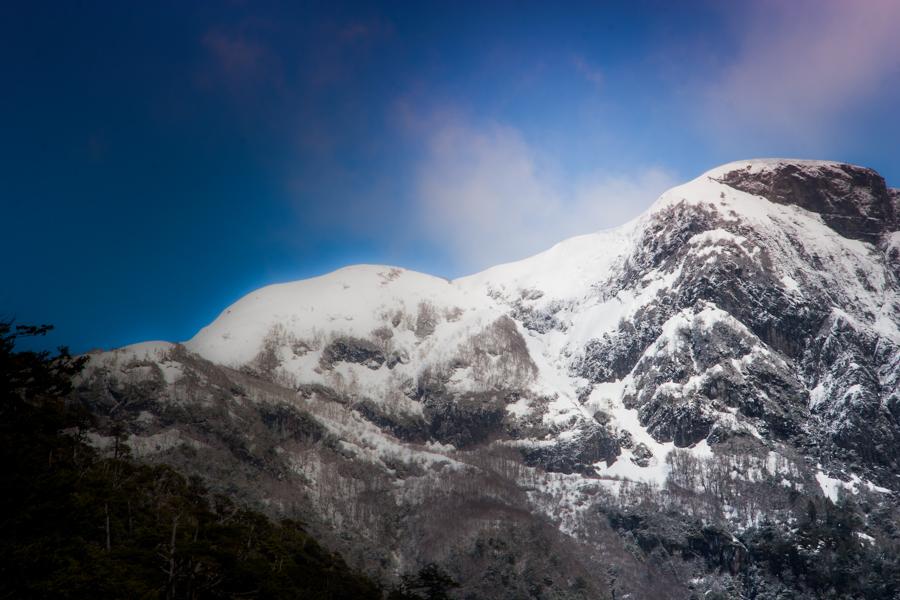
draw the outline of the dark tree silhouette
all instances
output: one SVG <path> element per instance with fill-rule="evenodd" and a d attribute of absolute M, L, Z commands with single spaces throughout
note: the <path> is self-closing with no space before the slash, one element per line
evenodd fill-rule
<path fill-rule="evenodd" d="M 389 600 L 449 600 L 451 590 L 460 586 L 435 563 L 429 563 L 419 570 L 416 575 L 404 575 L 401 579 L 401 586 L 389 596 Z"/>

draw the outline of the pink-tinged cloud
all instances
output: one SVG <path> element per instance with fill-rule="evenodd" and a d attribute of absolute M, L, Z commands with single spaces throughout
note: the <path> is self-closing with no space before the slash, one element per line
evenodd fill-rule
<path fill-rule="evenodd" d="M 314 38 L 314 52 L 310 54 L 309 81 L 314 87 L 325 88 L 351 80 L 359 70 L 364 68 L 376 54 L 378 46 L 390 38 L 394 32 L 393 25 L 387 21 L 376 19 L 353 21 L 340 24 L 327 23 L 319 27 Z"/>
<path fill-rule="evenodd" d="M 709 88 L 705 113 L 716 130 L 729 137 L 741 131 L 790 133 L 814 141 L 839 133 L 841 116 L 848 111 L 857 110 L 887 86 L 897 85 L 900 74 L 900 0 L 769 0 L 752 3 L 741 21 L 737 57 L 721 71 Z"/>
<path fill-rule="evenodd" d="M 280 85 L 282 81 L 280 65 L 276 55 L 263 43 L 252 40 L 241 34 L 228 33 L 220 30 L 210 30 L 202 37 L 201 42 L 208 59 L 199 75 L 200 82 L 205 85 L 223 84 L 233 92 L 245 92 L 262 83 L 270 85 Z"/>
<path fill-rule="evenodd" d="M 339 42 L 344 44 L 385 39 L 393 34 L 394 29 L 392 24 L 386 21 L 374 19 L 366 21 L 355 21 L 347 24 L 340 28 L 336 36 Z"/>

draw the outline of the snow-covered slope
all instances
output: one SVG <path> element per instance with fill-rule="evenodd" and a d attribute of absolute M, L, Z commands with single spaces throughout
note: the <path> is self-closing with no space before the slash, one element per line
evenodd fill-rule
<path fill-rule="evenodd" d="M 482 294 L 472 293 L 446 280 L 415 272 L 387 266 L 362 265 L 344 268 L 324 276 L 297 282 L 269 286 L 251 293 L 228 308 L 213 322 L 185 344 L 187 348 L 217 363 L 241 365 L 251 361 L 263 346 L 264 340 L 275 328 L 300 339 L 309 339 L 327 332 L 367 338 L 376 329 L 383 326 L 396 327 L 400 320 L 404 326 L 402 330 L 414 336 L 417 327 L 421 327 L 420 312 L 430 307 L 434 309 L 434 325 L 477 319 L 492 311 L 493 303 Z"/>
<path fill-rule="evenodd" d="M 541 254 L 453 281 L 386 266 L 352 266 L 315 279 L 266 287 L 242 298 L 185 344 L 140 346 L 92 356 L 81 389 L 92 401 L 113 411 L 132 406 L 132 445 L 147 456 L 161 439 L 157 455 L 169 461 L 180 446 L 226 455 L 269 483 L 240 485 L 248 497 L 282 507 L 303 497 L 328 525 L 344 533 L 349 525 L 374 545 L 386 543 L 379 524 L 360 510 L 398 510 L 461 495 L 542 515 L 577 543 L 596 543 L 597 528 L 586 521 L 598 493 L 629 503 L 635 486 L 661 494 L 699 494 L 681 509 L 695 511 L 702 496 L 703 518 L 721 518 L 739 530 L 787 509 L 798 493 L 833 498 L 836 489 L 891 497 L 900 473 L 900 197 L 872 170 L 833 162 L 768 159 L 725 164 L 663 194 L 644 215 L 618 228 L 566 240 Z M 404 523 L 386 564 L 400 569 L 417 547 L 410 540 L 428 525 Z M 366 504 L 374 490 L 390 499 L 390 509 Z M 194 410 L 211 425 L 182 423 Z M 709 489 L 712 473 L 726 473 Z"/>

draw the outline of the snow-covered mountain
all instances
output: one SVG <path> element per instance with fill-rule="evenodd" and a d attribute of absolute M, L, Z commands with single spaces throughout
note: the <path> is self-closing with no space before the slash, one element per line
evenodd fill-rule
<path fill-rule="evenodd" d="M 618 228 L 566 240 L 541 254 L 453 281 L 388 266 L 352 266 L 315 279 L 266 287 L 242 298 L 184 344 L 152 342 L 92 355 L 77 392 L 108 422 L 124 423 L 134 454 L 203 474 L 215 487 L 266 507 L 272 515 L 297 514 L 359 564 L 387 578 L 434 560 L 462 581 L 461 597 L 586 597 L 685 598 L 707 592 L 745 594 L 751 567 L 756 588 L 786 586 L 799 594 L 814 590 L 759 569 L 747 539 L 766 522 L 793 527 L 813 507 L 853 500 L 896 515 L 900 476 L 900 194 L 870 169 L 827 161 L 754 160 L 725 164 L 663 194 L 643 216 Z M 866 516 L 852 533 L 860 544 L 888 544 L 891 532 Z M 672 516 L 648 547 L 639 535 L 660 513 Z M 91 435 L 101 447 L 112 440 L 102 427 Z"/>

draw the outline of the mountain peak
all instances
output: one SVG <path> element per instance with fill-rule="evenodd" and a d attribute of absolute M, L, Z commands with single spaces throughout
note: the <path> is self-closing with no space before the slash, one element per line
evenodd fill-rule
<path fill-rule="evenodd" d="M 736 189 L 763 197 L 775 203 L 795 205 L 821 215 L 827 225 L 845 237 L 876 243 L 884 234 L 900 229 L 900 212 L 894 201 L 894 194 L 886 186 L 884 179 L 875 170 L 841 162 L 794 159 L 754 159 L 726 164 L 707 172 L 704 176 Z"/>
<path fill-rule="evenodd" d="M 771 158 L 756 158 L 734 161 L 717 166 L 705 172 L 702 176 L 720 179 L 726 175 L 735 171 L 742 171 L 753 174 L 759 174 L 771 172 L 790 167 L 809 171 L 847 167 L 855 169 L 872 170 L 863 167 L 837 161 L 809 159 L 769 157 Z"/>
<path fill-rule="evenodd" d="M 100 448 L 115 449 L 122 440 L 143 460 L 172 464 L 281 518 L 299 515 L 331 544 L 387 580 L 418 562 L 447 565 L 459 579 L 464 597 L 523 598 L 541 594 L 573 599 L 609 596 L 588 586 L 594 573 L 652 573 L 638 578 L 616 577 L 617 597 L 673 599 L 700 595 L 699 582 L 722 576 L 726 585 L 759 585 L 775 529 L 790 537 L 776 543 L 821 548 L 813 533 L 847 548 L 891 556 L 900 507 L 900 283 L 896 277 L 900 232 L 883 235 L 884 252 L 858 240 L 890 226 L 900 197 L 872 170 L 831 162 L 764 160 L 728 164 L 665 192 L 644 215 L 621 227 L 566 240 L 538 255 L 453 281 L 394 267 L 361 264 L 303 281 L 274 285 L 247 294 L 185 344 L 148 343 L 90 356 L 73 393 L 94 409 L 102 428 L 87 434 Z M 842 520 L 842 539 L 813 514 L 834 514 L 828 502 L 876 509 Z M 648 535 L 678 552 L 636 555 L 635 535 Z M 781 574 L 772 572 L 766 598 L 786 590 Z M 560 584 L 534 586 L 524 578 L 561 574 Z M 566 557 L 551 564 L 533 562 L 528 553 Z M 582 576 L 568 557 L 586 557 Z M 587 583 L 571 594 L 577 576 Z M 657 566 L 657 555 L 675 561 Z"/>

